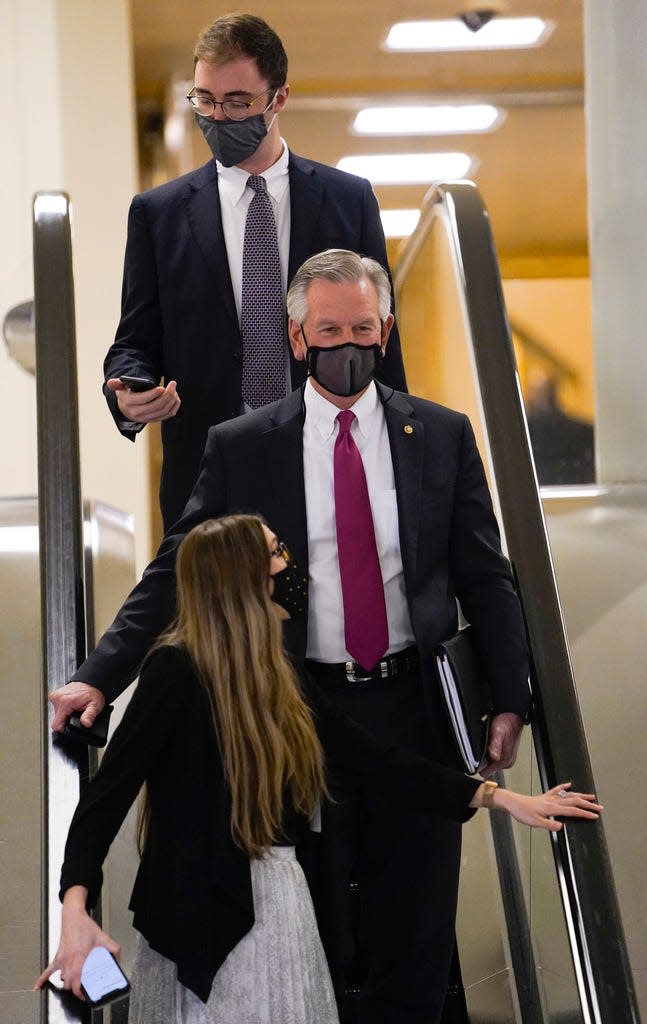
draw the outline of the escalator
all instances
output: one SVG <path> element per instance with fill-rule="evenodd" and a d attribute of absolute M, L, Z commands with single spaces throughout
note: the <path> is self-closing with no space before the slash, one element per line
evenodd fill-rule
<path fill-rule="evenodd" d="M 135 582 L 132 516 L 99 502 L 81 502 L 70 212 L 67 195 L 56 193 L 36 195 L 33 222 L 38 430 L 39 496 L 0 500 L 0 565 L 3 605 L 0 621 L 0 653 L 4 740 L 0 752 L 4 808 L 1 850 L 3 875 L 2 972 L 0 983 L 0 1019 L 7 1024 L 58 1024 L 74 1021 L 125 1023 L 125 1007 L 91 1013 L 83 1003 L 53 988 L 34 995 L 33 982 L 57 949 L 60 919 L 58 880 L 67 829 L 84 782 L 96 768 L 97 752 L 54 736 L 49 729 L 47 692 L 67 680 Z M 103 922 L 122 938 L 125 957 L 129 956 L 133 935 L 125 897 L 135 870 L 134 821 L 131 814 L 110 853 L 102 897 Z M 25 334 L 32 316 L 23 304 L 4 330 L 26 350 Z M 112 718 L 121 717 L 129 692 L 121 696 Z"/>
<path fill-rule="evenodd" d="M 566 634 L 565 612 L 572 622 L 588 601 L 587 642 L 604 665 L 604 644 L 596 637 L 596 609 L 613 606 L 614 581 L 629 573 L 636 586 L 619 585 L 626 599 L 632 598 L 632 619 L 616 623 L 626 649 L 617 653 L 616 675 L 628 675 L 640 659 L 647 591 L 647 556 L 639 550 L 647 528 L 647 493 L 635 487 L 631 495 L 611 495 L 608 488 L 554 488 L 542 503 L 534 470 L 524 410 L 488 215 L 476 189 L 469 181 L 435 187 L 428 196 L 418 228 L 403 253 L 395 277 L 397 308 L 410 389 L 416 393 L 467 412 L 474 424 L 524 610 L 531 654 L 531 681 L 536 715 L 514 770 L 505 774 L 511 787 L 530 792 L 570 779 L 583 791 L 598 792 L 603 802 L 617 800 L 622 767 L 601 756 L 596 781 Z M 568 824 L 557 836 L 527 831 L 495 817 L 479 817 L 465 829 L 461 897 L 457 932 L 471 1022 L 489 1024 L 502 1021 L 618 1024 L 639 1020 L 636 986 L 647 949 L 643 925 L 635 927 L 635 902 L 644 903 L 637 854 L 627 833 L 626 808 L 615 809 L 625 816 L 625 845 L 614 843 L 614 863 L 622 864 L 624 918 L 632 921 L 632 973 L 603 825 Z M 600 734 L 595 753 L 605 752 L 604 732 L 622 707 L 623 691 L 608 692 L 611 677 L 589 661 L 583 705 L 589 712 L 587 728 L 596 720 Z M 635 717 L 620 713 L 620 730 L 638 756 L 645 720 L 634 678 L 624 690 Z M 555 580 L 562 561 L 570 605 L 564 610 Z M 591 568 L 606 545 L 609 576 Z M 549 543 L 544 506 L 550 523 L 560 518 L 561 527 Z M 624 530 L 611 542 L 613 516 L 621 520 L 624 507 Z M 603 539 L 591 528 L 605 519 L 608 528 Z M 635 797 L 644 804 L 644 785 L 636 778 Z M 588 547 L 582 531 L 588 520 Z M 618 563 L 611 565 L 610 545 Z"/>
<path fill-rule="evenodd" d="M 28 990 L 42 963 L 49 961 L 58 942 L 58 874 L 65 834 L 83 780 L 94 767 L 90 753 L 52 738 L 46 720 L 46 691 L 68 678 L 133 582 L 131 523 L 118 511 L 87 505 L 83 525 L 79 481 L 69 203 L 64 195 L 37 196 L 34 223 L 35 292 L 39 402 L 39 516 L 34 500 L 4 505 L 0 525 L 26 530 L 22 578 L 29 595 L 16 590 L 15 615 L 23 634 L 6 629 L 2 654 L 4 705 L 15 705 L 9 749 L 22 817 L 19 831 L 8 829 L 9 844 L 24 860 L 13 866 L 17 882 L 8 899 L 15 937 L 20 934 L 20 956 L 0 987 L 0 1016 L 12 1024 L 51 1024 L 83 1019 L 123 1024 L 124 1005 L 95 1014 L 52 991 L 34 997 Z M 486 213 L 476 189 L 468 182 L 436 187 L 396 276 L 400 327 L 412 391 L 450 404 L 453 385 L 475 382 L 466 408 L 477 433 L 524 608 L 532 655 L 532 683 L 536 712 L 515 769 L 499 781 L 529 792 L 572 778 L 583 791 L 596 789 L 542 507 L 534 472 L 494 248 Z M 592 1022 L 619 1024 L 640 1021 L 631 962 L 638 968 L 646 947 L 639 927 L 631 929 L 632 957 L 627 950 L 604 825 L 572 823 L 556 837 L 512 826 L 507 819 L 479 814 L 465 830 L 458 939 L 471 1023 L 475 1024 Z M 110 854 L 103 896 L 104 923 L 123 943 L 127 970 L 132 932 L 126 908 L 135 862 L 132 816 Z M 629 887 L 620 892 L 625 921 L 630 910 L 625 892 L 641 894 L 638 857 L 633 860 Z M 36 548 L 40 533 L 41 615 L 37 608 Z M 597 775 L 600 795 L 612 802 L 611 779 Z M 40 851 L 33 832 L 34 815 L 43 817 L 44 821 Z M 559 505 L 562 524 L 583 510 L 569 506 Z M 610 532 L 620 513 L 606 495 Z M 30 686 L 17 700 L 15 678 L 24 675 Z M 39 618 L 43 625 L 42 659 L 34 643 Z M 647 565 L 633 567 L 645 590 Z M 41 906 L 31 886 L 42 877 Z M 624 852 L 615 845 L 613 861 L 616 872 Z M 48 381 L 55 381 L 56 395 L 45 391 Z M 44 711 L 35 725 L 37 701 Z M 604 694 L 591 694 L 596 707 Z"/>

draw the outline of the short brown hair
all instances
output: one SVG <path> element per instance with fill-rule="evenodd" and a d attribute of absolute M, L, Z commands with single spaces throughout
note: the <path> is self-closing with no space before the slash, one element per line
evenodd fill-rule
<path fill-rule="evenodd" d="M 241 57 L 249 57 L 255 60 L 260 74 L 266 79 L 270 88 L 277 89 L 286 84 L 288 64 L 286 52 L 280 39 L 276 33 L 262 18 L 249 14 L 230 14 L 217 19 L 207 26 L 199 35 L 194 50 L 194 65 L 199 60 L 219 66 Z"/>

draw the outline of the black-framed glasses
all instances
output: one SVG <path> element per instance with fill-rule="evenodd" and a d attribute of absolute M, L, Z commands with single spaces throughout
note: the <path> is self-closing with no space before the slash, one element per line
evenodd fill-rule
<path fill-rule="evenodd" d="M 270 557 L 278 557 L 283 558 L 284 561 L 289 564 L 291 560 L 291 557 L 288 549 L 284 542 L 279 541 L 274 549 L 270 553 Z"/>
<path fill-rule="evenodd" d="M 260 97 L 271 92 L 271 89 L 266 89 L 249 101 L 228 99 L 224 101 L 217 101 L 211 96 L 196 92 L 195 86 L 186 97 L 193 108 L 204 117 L 213 117 L 217 106 L 221 107 L 223 113 L 228 119 L 238 121 L 246 119 L 249 114 L 249 110 Z M 276 91 L 271 100 L 264 109 L 262 114 L 270 107 L 276 96 Z"/>

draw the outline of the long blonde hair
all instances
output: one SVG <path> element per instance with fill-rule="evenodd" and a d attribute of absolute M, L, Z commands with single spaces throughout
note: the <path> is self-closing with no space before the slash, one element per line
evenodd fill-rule
<path fill-rule="evenodd" d="M 319 796 L 326 792 L 323 754 L 310 711 L 302 696 L 298 679 L 284 652 L 281 625 L 268 588 L 270 557 L 261 518 L 242 514 L 204 522 L 191 530 L 180 545 L 176 565 L 178 613 L 174 624 L 158 643 L 184 647 L 192 660 L 209 699 L 231 801 L 231 827 L 234 840 L 254 858 L 280 837 L 284 802 L 308 816 L 314 812 Z"/>

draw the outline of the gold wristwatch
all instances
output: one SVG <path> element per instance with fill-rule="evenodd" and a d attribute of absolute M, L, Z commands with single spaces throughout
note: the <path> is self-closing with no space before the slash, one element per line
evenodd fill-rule
<path fill-rule="evenodd" d="M 490 810 L 494 810 L 494 794 L 498 787 L 498 783 L 488 780 L 484 782 L 485 788 L 482 801 L 482 806 Z"/>

